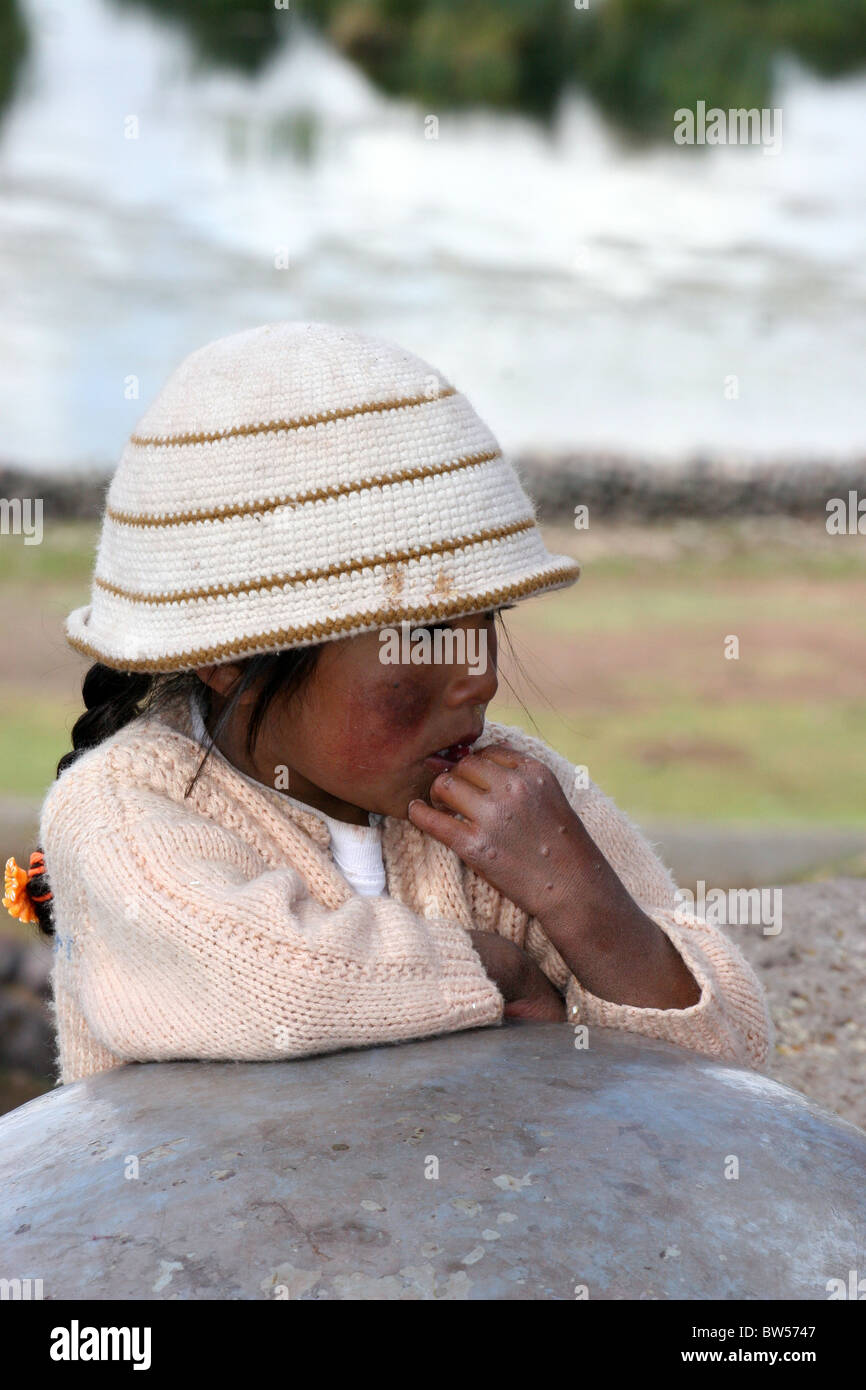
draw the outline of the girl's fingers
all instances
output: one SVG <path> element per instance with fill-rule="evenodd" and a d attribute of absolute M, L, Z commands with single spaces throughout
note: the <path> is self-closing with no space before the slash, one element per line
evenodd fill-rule
<path fill-rule="evenodd" d="M 470 819 L 475 819 L 482 807 L 485 799 L 485 790 L 473 784 L 467 777 L 458 775 L 456 767 L 453 773 L 440 773 L 431 786 L 431 796 L 444 803 L 451 809 L 460 812 Z"/>
<path fill-rule="evenodd" d="M 416 799 L 409 803 L 407 814 L 410 821 L 418 827 L 457 852 L 457 844 L 463 834 L 463 823 L 448 812 L 436 810 L 420 799 Z"/>
<path fill-rule="evenodd" d="M 486 766 L 478 755 L 470 754 L 462 759 L 455 766 L 453 770 L 456 775 L 463 778 L 482 791 L 491 791 L 491 778 L 489 774 L 489 759 Z"/>
<path fill-rule="evenodd" d="M 502 774 L 498 771 L 498 767 L 514 769 L 520 766 L 519 755 L 504 749 L 498 745 L 492 745 L 471 753 L 459 761 L 452 770 L 454 775 L 463 778 L 481 790 L 487 792 L 495 790 L 501 784 Z"/>
<path fill-rule="evenodd" d="M 486 746 L 478 751 L 477 756 L 509 768 L 516 768 L 522 765 L 522 755 L 516 750 L 507 745 L 500 743 Z"/>

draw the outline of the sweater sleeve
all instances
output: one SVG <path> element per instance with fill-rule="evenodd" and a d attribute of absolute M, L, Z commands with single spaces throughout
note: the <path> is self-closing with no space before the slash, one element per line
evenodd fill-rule
<path fill-rule="evenodd" d="M 352 896 L 334 908 L 320 903 L 294 866 L 270 867 L 238 832 L 147 788 L 107 788 L 91 778 L 86 834 L 77 829 L 74 799 L 64 795 L 61 777 L 42 813 L 43 846 L 57 872 L 55 893 L 59 920 L 78 924 L 62 953 L 70 1022 L 68 1039 L 87 1029 L 87 1055 L 61 1057 L 62 1081 L 85 1073 L 106 1067 L 106 1057 L 127 1061 L 201 1059 L 270 1060 L 422 1037 L 501 1021 L 504 1003 L 461 924 L 440 918 L 425 919 L 393 899 Z"/>
<path fill-rule="evenodd" d="M 572 805 L 592 837 L 636 902 L 670 939 L 701 990 L 698 1002 L 685 1009 L 642 1008 L 604 1000 L 584 988 L 546 937 L 536 919 L 530 919 L 526 947 L 565 996 L 569 1023 L 614 1027 L 669 1041 L 686 1048 L 758 1069 L 765 1063 L 773 1034 L 763 988 L 739 949 L 723 930 L 682 909 L 673 878 L 635 825 L 593 783 L 586 788 L 576 767 L 561 780 Z"/>

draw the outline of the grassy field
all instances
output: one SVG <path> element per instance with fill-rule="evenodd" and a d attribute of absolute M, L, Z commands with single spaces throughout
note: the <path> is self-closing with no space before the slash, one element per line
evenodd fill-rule
<path fill-rule="evenodd" d="M 828 537 L 820 524 L 763 521 L 717 524 L 684 523 L 656 528 L 605 526 L 586 533 L 546 527 L 549 548 L 580 557 L 585 569 L 577 586 L 522 604 L 505 619 L 529 683 L 511 679 L 536 724 L 529 720 L 503 684 L 490 715 L 538 731 L 573 762 L 587 764 L 591 776 L 623 806 L 641 819 L 663 818 L 744 824 L 866 826 L 866 588 L 866 546 L 860 537 Z M 500 670 L 512 677 L 506 653 Z"/>
<path fill-rule="evenodd" d="M 861 537 L 828 537 L 821 523 L 761 521 L 641 527 L 598 523 L 588 531 L 545 527 L 549 549 L 581 558 L 584 574 L 573 588 L 534 599 L 509 612 L 504 621 L 521 669 L 503 642 L 500 655 L 501 684 L 489 716 L 534 730 L 588 772 L 621 805 L 637 817 L 781 825 L 866 826 L 866 587 L 866 545 Z M 0 609 L 8 642 L 0 689 L 0 796 L 30 800 L 41 798 L 69 741 L 69 731 L 80 710 L 80 682 L 87 663 L 67 646 L 61 620 L 71 608 L 88 601 L 98 526 L 73 523 L 49 527 L 39 547 L 6 536 L 0 549 Z M 732 636 L 740 643 L 736 660 L 724 654 Z M 513 686 L 536 722 L 518 705 L 508 685 Z"/>

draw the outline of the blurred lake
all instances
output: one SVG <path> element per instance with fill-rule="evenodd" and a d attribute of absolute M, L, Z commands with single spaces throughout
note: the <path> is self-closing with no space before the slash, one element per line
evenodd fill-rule
<path fill-rule="evenodd" d="M 608 448 L 663 462 L 693 451 L 799 460 L 852 456 L 863 450 L 866 270 L 866 77 L 822 82 L 789 65 L 780 71 L 773 105 L 783 111 L 781 149 L 657 145 L 647 150 L 617 137 L 575 91 L 562 100 L 551 130 L 515 114 L 435 112 L 381 95 L 358 69 L 307 29 L 257 78 L 203 68 L 179 31 L 137 11 L 119 11 L 97 0 L 26 0 L 32 48 L 22 82 L 0 130 L 0 272 L 4 310 L 0 334 L 0 462 L 38 468 L 113 467 L 129 431 L 179 360 L 192 348 L 242 328 L 282 318 L 335 320 L 393 338 L 434 362 L 472 401 L 507 448 Z M 426 139 L 425 118 L 438 115 L 438 139 Z"/>

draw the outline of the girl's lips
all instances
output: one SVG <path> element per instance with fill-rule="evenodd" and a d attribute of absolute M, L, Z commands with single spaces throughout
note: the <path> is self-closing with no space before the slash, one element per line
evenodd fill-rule
<path fill-rule="evenodd" d="M 424 767 L 437 772 L 445 771 L 452 767 L 471 752 L 472 745 L 476 740 L 451 745 L 446 749 L 440 750 L 424 759 Z"/>

